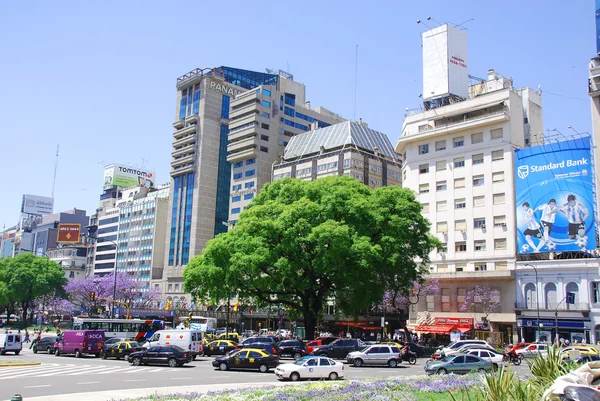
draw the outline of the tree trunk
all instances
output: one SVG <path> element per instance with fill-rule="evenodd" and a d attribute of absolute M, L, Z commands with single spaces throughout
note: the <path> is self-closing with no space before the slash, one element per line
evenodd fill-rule
<path fill-rule="evenodd" d="M 319 309 L 322 305 L 322 300 L 314 298 L 314 299 L 309 298 L 303 300 L 303 312 L 304 322 L 306 333 L 306 340 L 313 340 L 315 337 L 315 333 L 318 316 Z"/>
<path fill-rule="evenodd" d="M 28 321 L 27 318 L 28 311 L 29 301 L 24 301 L 21 303 L 22 309 L 22 321 L 25 326 L 27 326 Z"/>

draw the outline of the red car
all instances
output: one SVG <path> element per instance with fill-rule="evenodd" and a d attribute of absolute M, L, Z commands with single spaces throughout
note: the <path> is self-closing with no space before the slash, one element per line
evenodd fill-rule
<path fill-rule="evenodd" d="M 322 345 L 322 344 L 321 340 L 314 340 L 307 343 L 307 349 L 309 354 L 312 353 L 313 349 Z"/>

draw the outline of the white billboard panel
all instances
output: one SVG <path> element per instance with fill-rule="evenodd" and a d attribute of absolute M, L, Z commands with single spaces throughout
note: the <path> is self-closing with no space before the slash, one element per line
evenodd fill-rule
<path fill-rule="evenodd" d="M 23 213 L 40 216 L 48 215 L 53 213 L 54 199 L 50 197 L 37 196 L 33 195 L 25 194 L 22 199 L 22 205 L 21 212 Z"/>
<path fill-rule="evenodd" d="M 155 185 L 155 172 L 145 170 L 138 168 L 134 168 L 115 164 L 105 167 L 104 178 L 104 188 L 106 189 L 115 186 L 126 188 L 141 186 L 148 188 L 153 188 Z"/>
<path fill-rule="evenodd" d="M 452 94 L 468 99 L 468 72 L 467 55 L 468 41 L 466 32 L 448 25 L 444 25 L 422 33 L 423 53 L 423 100 L 438 98 L 444 95 Z"/>

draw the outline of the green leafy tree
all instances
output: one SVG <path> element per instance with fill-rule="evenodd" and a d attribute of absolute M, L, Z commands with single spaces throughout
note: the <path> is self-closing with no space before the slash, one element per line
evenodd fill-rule
<path fill-rule="evenodd" d="M 189 263 L 184 272 L 185 289 L 199 300 L 217 302 L 236 294 L 243 304 L 253 300 L 260 306 L 272 304 L 283 305 L 294 314 L 303 316 L 308 338 L 312 338 L 319 317 L 328 298 L 335 296 L 338 308 L 347 315 L 357 316 L 360 311 L 382 301 L 384 292 L 391 288 L 408 288 L 423 275 L 429 252 L 438 244 L 429 234 L 429 223 L 421 214 L 421 205 L 416 201 L 412 191 L 398 187 L 384 187 L 373 190 L 353 179 L 346 177 L 329 177 L 310 182 L 291 179 L 280 180 L 266 185 L 241 217 L 234 228 L 210 241 L 203 252 Z"/>
<path fill-rule="evenodd" d="M 26 253 L 10 258 L 0 259 L 0 302 L 13 302 L 20 305 L 22 310 L 23 322 L 27 322 L 27 313 L 29 308 L 34 306 L 34 301 L 39 298 L 45 295 L 52 296 L 56 295 L 60 296 L 64 295 L 63 285 L 67 282 L 63 269 L 56 263 L 46 258 L 36 256 L 30 253 Z"/>

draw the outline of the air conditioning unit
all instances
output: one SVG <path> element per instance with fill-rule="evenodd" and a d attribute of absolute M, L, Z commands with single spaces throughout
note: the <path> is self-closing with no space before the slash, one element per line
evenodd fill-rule
<path fill-rule="evenodd" d="M 486 228 L 486 225 L 484 224 L 480 224 L 479 228 L 484 229 Z"/>
<path fill-rule="evenodd" d="M 502 227 L 506 227 L 506 223 L 500 223 L 501 228 Z"/>

